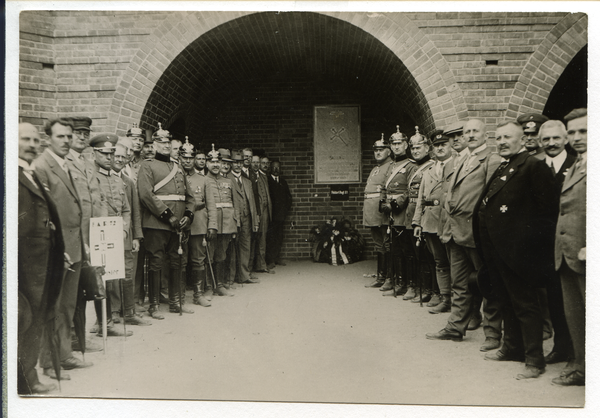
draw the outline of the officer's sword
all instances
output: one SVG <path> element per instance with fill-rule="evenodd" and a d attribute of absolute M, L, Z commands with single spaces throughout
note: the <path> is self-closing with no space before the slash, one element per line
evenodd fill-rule
<path fill-rule="evenodd" d="M 210 270 L 213 283 L 213 289 L 216 291 L 217 288 L 214 273 L 212 266 L 212 261 L 210 255 L 210 251 L 208 243 L 208 240 L 204 239 L 206 240 L 203 240 L 203 243 L 206 243 L 206 250 L 209 268 Z"/>
<path fill-rule="evenodd" d="M 183 258 L 182 239 L 182 235 L 183 235 L 182 231 L 178 231 L 179 243 L 178 253 L 179 255 L 179 277 L 177 278 L 178 282 L 179 300 L 180 311 L 179 313 L 181 317 L 183 312 L 182 310 L 183 300 L 185 296 L 185 294 L 182 295 L 181 283 L 182 279 L 182 268 Z"/>

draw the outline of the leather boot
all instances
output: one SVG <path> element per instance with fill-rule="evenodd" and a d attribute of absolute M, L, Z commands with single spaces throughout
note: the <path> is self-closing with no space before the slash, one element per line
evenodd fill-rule
<path fill-rule="evenodd" d="M 194 303 L 201 306 L 206 307 L 212 306 L 210 302 L 204 295 L 203 290 L 202 292 L 203 283 L 205 280 L 205 276 L 206 270 L 193 270 L 192 273 L 194 293 L 193 298 Z"/>
<path fill-rule="evenodd" d="M 161 320 L 165 318 L 159 311 L 160 286 L 161 284 L 161 271 L 148 271 L 148 288 L 150 307 L 149 305 L 148 312 L 152 318 Z"/>
<path fill-rule="evenodd" d="M 180 278 L 183 276 L 181 270 L 177 269 L 170 269 L 169 292 L 169 311 L 173 313 L 190 313 L 188 314 L 194 313 L 194 311 L 186 308 L 183 304 L 184 298 L 183 300 L 182 294 L 184 291 L 185 287 L 182 288 L 180 287 L 185 285 L 183 280 Z M 181 309 L 180 306 L 180 300 L 181 302 Z"/>
<path fill-rule="evenodd" d="M 451 296 L 449 295 L 441 295 L 442 299 L 441 303 L 429 310 L 429 313 L 434 314 L 436 314 L 450 312 L 451 308 Z"/>
<path fill-rule="evenodd" d="M 434 307 L 438 305 L 442 302 L 442 299 L 440 294 L 434 294 L 431 298 L 431 300 L 427 303 L 427 307 Z"/>
<path fill-rule="evenodd" d="M 375 281 L 367 285 L 365 285 L 365 287 L 370 288 L 377 288 L 381 287 L 384 283 L 385 279 L 383 274 L 381 274 L 383 266 L 383 254 L 381 253 L 377 253 L 377 277 Z"/>
<path fill-rule="evenodd" d="M 225 269 L 226 267 L 225 262 L 217 262 L 215 271 L 217 284 L 217 289 L 215 289 L 215 294 L 219 296 L 234 296 L 234 294 L 226 288 L 223 282 L 223 278 L 225 277 Z"/>
<path fill-rule="evenodd" d="M 390 252 L 384 254 L 386 278 L 384 283 L 383 286 L 378 290 L 383 291 L 393 290 L 392 278 L 393 277 L 391 254 Z"/>
<path fill-rule="evenodd" d="M 407 291 L 404 295 L 403 298 L 403 300 L 409 300 L 414 299 L 417 295 L 416 289 L 413 284 L 409 284 Z"/>
<path fill-rule="evenodd" d="M 422 296 L 420 292 L 416 292 L 416 296 L 410 301 L 413 303 L 421 303 L 421 302 L 425 303 L 430 301 L 432 297 L 432 294 L 430 290 L 427 290 L 422 292 Z"/>

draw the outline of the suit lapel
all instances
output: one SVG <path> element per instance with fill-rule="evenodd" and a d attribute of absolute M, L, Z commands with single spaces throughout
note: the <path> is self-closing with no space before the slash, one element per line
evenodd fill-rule
<path fill-rule="evenodd" d="M 45 197 L 42 192 L 40 188 L 41 187 L 38 183 L 34 184 L 31 181 L 24 173 L 22 168 L 20 166 L 19 169 L 19 182 L 25 187 L 33 193 L 45 200 Z"/>
<path fill-rule="evenodd" d="M 50 154 L 46 154 L 46 161 L 49 165 L 51 170 L 56 174 L 65 185 L 72 195 L 78 199 L 79 201 L 79 197 L 76 191 L 68 174 L 60 167 L 58 163 Z"/>
<path fill-rule="evenodd" d="M 567 173 L 563 186 L 562 190 L 563 192 L 568 189 L 572 187 L 581 180 L 586 177 L 587 171 L 587 161 L 579 169 L 575 169 L 575 163 Z"/>
<path fill-rule="evenodd" d="M 526 160 L 530 155 L 526 152 L 522 152 L 513 160 L 507 165 L 503 171 L 503 175 L 500 177 L 500 181 L 499 186 L 490 192 L 487 198 L 490 198 L 496 194 L 507 184 L 514 175 L 518 173 L 520 167 Z M 490 181 L 494 180 L 495 176 L 494 175 Z"/>

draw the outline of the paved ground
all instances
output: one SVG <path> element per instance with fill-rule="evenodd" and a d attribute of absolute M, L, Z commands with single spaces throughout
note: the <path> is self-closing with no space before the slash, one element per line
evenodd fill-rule
<path fill-rule="evenodd" d="M 565 364 L 547 366 L 547 373 L 533 381 L 516 381 L 515 376 L 522 370 L 523 364 L 484 361 L 479 347 L 483 339 L 482 331 L 469 332 L 466 339 L 461 343 L 425 340 L 425 333 L 439 330 L 445 325 L 446 315 L 431 315 L 417 304 L 382 296 L 378 289 L 367 289 L 362 286 L 370 280 L 362 276 L 375 268 L 373 261 L 338 267 L 301 261 L 277 267 L 275 275 L 261 274 L 262 283 L 237 289 L 235 298 L 215 297 L 211 308 L 194 307 L 196 314 L 182 316 L 166 313 L 166 319 L 147 327 L 130 327 L 135 333 L 125 341 L 121 338 L 109 338 L 108 353 L 87 353 L 86 359 L 95 362 L 92 368 L 70 371 L 72 380 L 63 382 L 61 397 L 145 398 L 197 400 L 219 400 L 300 402 L 456 405 L 582 406 L 584 402 L 584 387 L 554 387 L 550 382 Z M 91 308 L 87 320 L 94 322 Z"/>

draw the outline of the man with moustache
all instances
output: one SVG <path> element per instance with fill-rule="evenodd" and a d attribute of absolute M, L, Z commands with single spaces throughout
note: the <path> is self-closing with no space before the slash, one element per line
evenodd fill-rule
<path fill-rule="evenodd" d="M 236 246 L 237 232 L 231 235 L 231 241 L 227 247 L 226 253 L 225 272 L 223 279 L 224 284 L 226 289 L 237 289 L 236 285 L 234 281 L 236 275 L 237 255 Z M 218 151 L 221 156 L 220 171 L 221 176 L 228 178 L 232 168 L 233 161 L 231 158 L 231 152 L 229 149 L 221 148 Z M 233 199 L 234 195 L 233 190 L 234 185 L 231 181 L 231 186 L 234 211 L 234 217 L 239 232 L 240 222 L 239 210 L 236 204 L 236 200 Z"/>
<path fill-rule="evenodd" d="M 463 134 L 463 129 L 464 121 L 458 121 L 451 124 L 444 129 L 443 135 L 448 136 L 450 144 L 453 150 L 456 154 L 456 162 L 462 158 L 470 152 L 467 146 L 467 140 Z"/>
<path fill-rule="evenodd" d="M 254 198 L 256 209 L 256 215 L 260 222 L 261 214 L 261 208 L 257 173 L 252 169 L 253 150 L 249 148 L 244 148 L 242 151 L 243 159 L 242 172 L 240 174 L 251 181 Z M 250 271 L 253 271 L 255 257 L 260 235 L 259 232 L 251 232 L 251 241 L 249 263 L 248 263 Z"/>
<path fill-rule="evenodd" d="M 482 254 L 490 280 L 492 295 L 501 302 L 504 325 L 504 337 L 502 347 L 497 352 L 486 354 L 485 359 L 499 361 L 525 361 L 525 369 L 516 379 L 536 378 L 546 370 L 543 349 L 543 322 L 536 289 L 544 285 L 553 274 L 553 241 L 558 205 L 555 180 L 547 164 L 529 153 L 525 148 L 526 138 L 520 125 L 513 122 L 505 122 L 498 125 L 496 132 L 496 142 L 498 151 L 503 160 L 488 182 L 475 208 L 474 225 L 475 240 Z"/>
<path fill-rule="evenodd" d="M 209 253 L 214 255 L 210 258 L 214 265 L 214 271 L 216 278 L 216 285 L 215 294 L 219 296 L 234 296 L 231 290 L 226 288 L 226 281 L 228 273 L 228 268 L 226 260 L 227 256 L 227 252 L 233 235 L 237 233 L 237 223 L 232 193 L 233 189 L 232 180 L 221 175 L 221 154 L 215 150 L 213 143 L 212 149 L 207 156 L 207 166 L 209 171 L 206 177 L 208 186 L 213 192 L 215 199 L 215 204 L 217 211 L 217 220 L 216 224 L 217 234 L 216 239 L 209 240 Z"/>
<path fill-rule="evenodd" d="M 139 170 L 140 165 L 142 160 L 145 159 L 142 154 L 142 149 L 144 145 L 145 137 L 145 133 L 141 130 L 135 122 L 132 127 L 127 131 L 126 136 L 131 139 L 132 145 L 131 150 L 133 154 L 130 160 L 124 168 L 126 174 L 133 182 L 137 181 L 137 177 Z"/>
<path fill-rule="evenodd" d="M 440 303 L 431 303 L 429 313 L 436 314 L 449 312 L 451 305 L 451 289 L 450 264 L 445 248 L 437 234 L 440 219 L 441 205 L 444 200 L 443 187 L 453 171 L 453 159 L 450 138 L 438 130 L 432 136 L 433 151 L 436 158 L 436 162 L 424 172 L 420 187 L 412 223 L 414 228 L 414 235 L 418 237 L 424 235 L 426 244 L 434 259 L 437 283 L 441 299 Z"/>
<path fill-rule="evenodd" d="M 121 179 L 123 183 L 125 193 L 131 212 L 131 221 L 129 231 L 126 237 L 124 246 L 125 254 L 125 269 L 126 277 L 124 282 L 125 304 L 125 310 L 124 317 L 127 324 L 136 325 L 151 325 L 151 322 L 144 320 L 134 311 L 146 312 L 145 308 L 139 309 L 135 307 L 135 295 L 139 295 L 141 283 L 135 283 L 134 279 L 136 275 L 137 256 L 140 248 L 140 243 L 143 239 L 143 235 L 141 223 L 141 211 L 137 187 L 134 181 L 124 173 L 124 167 L 126 167 L 127 155 L 127 139 L 120 138 L 116 145 L 112 165 L 112 174 Z"/>
<path fill-rule="evenodd" d="M 35 162 L 35 173 L 45 189 L 54 201 L 60 203 L 57 207 L 61 230 L 65 246 L 65 256 L 68 267 L 65 271 L 59 296 L 58 315 L 55 325 L 60 341 L 59 355 L 62 368 L 66 370 L 93 366 L 91 362 L 85 362 L 73 356 L 71 341 L 71 328 L 76 308 L 84 309 L 85 301 L 79 291 L 79 280 L 82 262 L 89 257 L 84 248 L 82 230 L 82 210 L 79 195 L 71 179 L 71 175 L 65 158 L 69 152 L 69 144 L 72 140 L 73 134 L 73 120 L 60 118 L 47 120 L 44 127 L 46 133 L 49 137 L 49 146 Z M 57 378 L 52 365 L 49 336 L 44 334 L 43 348 L 40 358 L 40 365 L 44 370 L 44 374 L 53 378 Z M 65 373 L 61 373 L 61 379 L 69 380 L 70 376 Z"/>
<path fill-rule="evenodd" d="M 142 160 L 151 160 L 155 158 L 156 151 L 154 147 L 154 142 L 152 138 L 145 137 L 144 142 L 142 146 L 142 150 L 140 153 Z"/>
<path fill-rule="evenodd" d="M 37 178 L 31 166 L 38 154 L 41 140 L 36 128 L 28 123 L 20 123 L 19 128 L 19 139 L 18 154 L 19 158 L 18 225 L 18 348 L 17 389 L 19 394 L 23 395 L 47 393 L 56 389 L 54 384 L 45 385 L 40 382 L 35 368 L 40 351 L 43 328 L 49 329 L 56 316 L 55 310 L 59 295 L 64 271 L 64 246 L 58 212 L 54 202 L 42 184 Z"/>
<path fill-rule="evenodd" d="M 242 175 L 243 158 L 242 151 L 234 150 L 232 153 L 232 171 L 226 176 L 232 180 L 233 188 L 233 196 L 234 206 L 239 217 L 239 232 L 236 239 L 233 244 L 236 256 L 236 266 L 235 281 L 238 283 L 258 283 L 261 281 L 252 275 L 249 268 L 249 263 L 251 247 L 251 236 L 252 232 L 257 232 L 259 227 L 259 218 L 256 213 L 256 206 L 252 189 L 252 182 Z"/>
<path fill-rule="evenodd" d="M 383 186 L 386 192 L 385 199 L 380 205 L 381 212 L 385 215 L 388 224 L 393 220 L 388 236 L 389 250 L 385 252 L 383 262 L 386 277 L 385 282 L 380 288 L 384 296 L 405 295 L 408 285 L 413 286 L 412 279 L 409 283 L 408 265 L 412 260 L 414 253 L 409 235 L 406 231 L 406 210 L 408 203 L 408 179 L 415 164 L 407 157 L 408 137 L 399 131 L 399 125 L 396 125 L 397 130 L 389 139 L 392 159 L 389 176 L 385 180 Z M 381 282 L 377 281 L 370 285 L 375 288 Z M 378 254 L 378 270 L 381 262 Z"/>
<path fill-rule="evenodd" d="M 261 164 L 261 158 L 257 155 L 253 155 L 251 163 L 252 170 L 254 171 L 257 179 L 257 184 L 259 199 L 258 203 L 260 216 L 259 227 L 255 253 L 255 262 L 254 271 L 275 274 L 274 270 L 269 269 L 266 263 L 266 239 L 269 225 L 272 215 L 272 203 L 269 191 L 267 175 L 265 171 L 261 170 L 261 167 L 268 168 L 268 159 L 266 159 L 265 164 Z"/>
<path fill-rule="evenodd" d="M 540 146 L 539 137 L 539 131 L 542 124 L 549 120 L 547 117 L 543 115 L 534 113 L 528 113 L 519 116 L 517 119 L 518 124 L 522 126 L 525 138 L 525 147 L 529 153 L 531 155 L 541 159 L 545 158 L 544 149 Z"/>
<path fill-rule="evenodd" d="M 574 355 L 560 375 L 552 380 L 553 384 L 563 386 L 580 386 L 585 385 L 585 337 L 586 315 L 586 200 L 587 174 L 587 108 L 575 109 L 565 116 L 568 138 L 572 147 L 578 154 L 577 160 L 566 175 L 560 195 L 560 207 L 555 239 L 554 264 L 560 276 L 564 301 L 564 306 L 567 322 L 573 345 Z"/>
<path fill-rule="evenodd" d="M 374 249 L 377 256 L 377 264 L 376 281 L 364 287 L 382 287 L 387 278 L 388 270 L 385 254 L 389 252 L 389 238 L 387 234 L 388 222 L 388 215 L 392 209 L 391 202 L 387 202 L 386 185 L 386 180 L 392 175 L 392 160 L 390 156 L 391 152 L 388 142 L 384 138 L 383 132 L 382 137 L 373 144 L 373 153 L 376 161 L 376 165 L 371 171 L 366 184 L 364 192 L 363 215 L 363 225 L 371 230 L 371 235 L 374 242 Z"/>
<path fill-rule="evenodd" d="M 181 272 L 185 267 L 185 257 L 182 264 L 178 253 L 179 241 L 179 234 L 188 229 L 194 219 L 194 199 L 190 191 L 183 172 L 179 165 L 171 160 L 171 134 L 162 128 L 159 122 L 159 128 L 153 135 L 156 156 L 154 160 L 144 160 L 141 165 L 137 183 L 141 206 L 145 209 L 142 213 L 142 225 L 146 249 L 149 255 L 148 285 L 150 296 L 150 306 L 148 311 L 154 319 L 165 319 L 159 311 L 160 291 L 162 268 L 168 256 L 170 269 L 168 288 L 169 292 L 169 311 L 173 313 L 193 313 L 193 310 L 180 305 L 180 298 L 184 299 L 185 282 L 181 283 L 183 276 Z"/>
<path fill-rule="evenodd" d="M 500 163 L 500 157 L 487 146 L 486 140 L 485 123 L 477 119 L 470 119 L 464 126 L 464 133 L 470 153 L 456 163 L 454 173 L 450 179 L 445 203 L 442 211 L 447 212 L 440 239 L 445 245 L 449 256 L 452 285 L 452 303 L 450 316 L 445 327 L 437 333 L 426 334 L 427 339 L 461 341 L 469 327 L 469 323 L 474 312 L 478 313 L 479 308 L 475 305 L 473 292 L 479 292 L 477 288 L 469 284 L 475 283 L 478 271 L 482 265 L 481 258 L 476 249 L 472 223 L 475 206 L 484 187 Z M 486 339 L 480 350 L 487 351 L 500 347 L 501 319 L 497 303 L 486 301 L 484 305 L 484 332 Z"/>
<path fill-rule="evenodd" d="M 131 222 L 131 211 L 122 179 L 112 172 L 113 155 L 118 138 L 115 134 L 100 134 L 91 139 L 90 145 L 94 151 L 95 163 L 99 185 L 105 194 L 108 211 L 106 217 L 121 217 L 123 221 L 123 231 L 124 245 L 127 240 L 129 234 Z M 121 306 L 121 302 L 125 303 L 124 317 L 130 316 L 128 322 L 132 323 L 138 319 L 134 316 L 133 289 L 132 279 L 126 280 L 123 293 L 121 293 L 119 280 L 106 280 L 106 309 L 107 315 L 111 313 L 113 318 L 118 318 Z M 107 336 L 123 336 L 124 332 L 114 326 L 114 320 L 107 317 Z M 94 300 L 98 324 L 102 324 L 102 303 L 98 300 Z M 99 327 L 97 335 L 102 337 L 103 327 Z M 134 334 L 130 331 L 126 332 L 128 336 Z"/>

